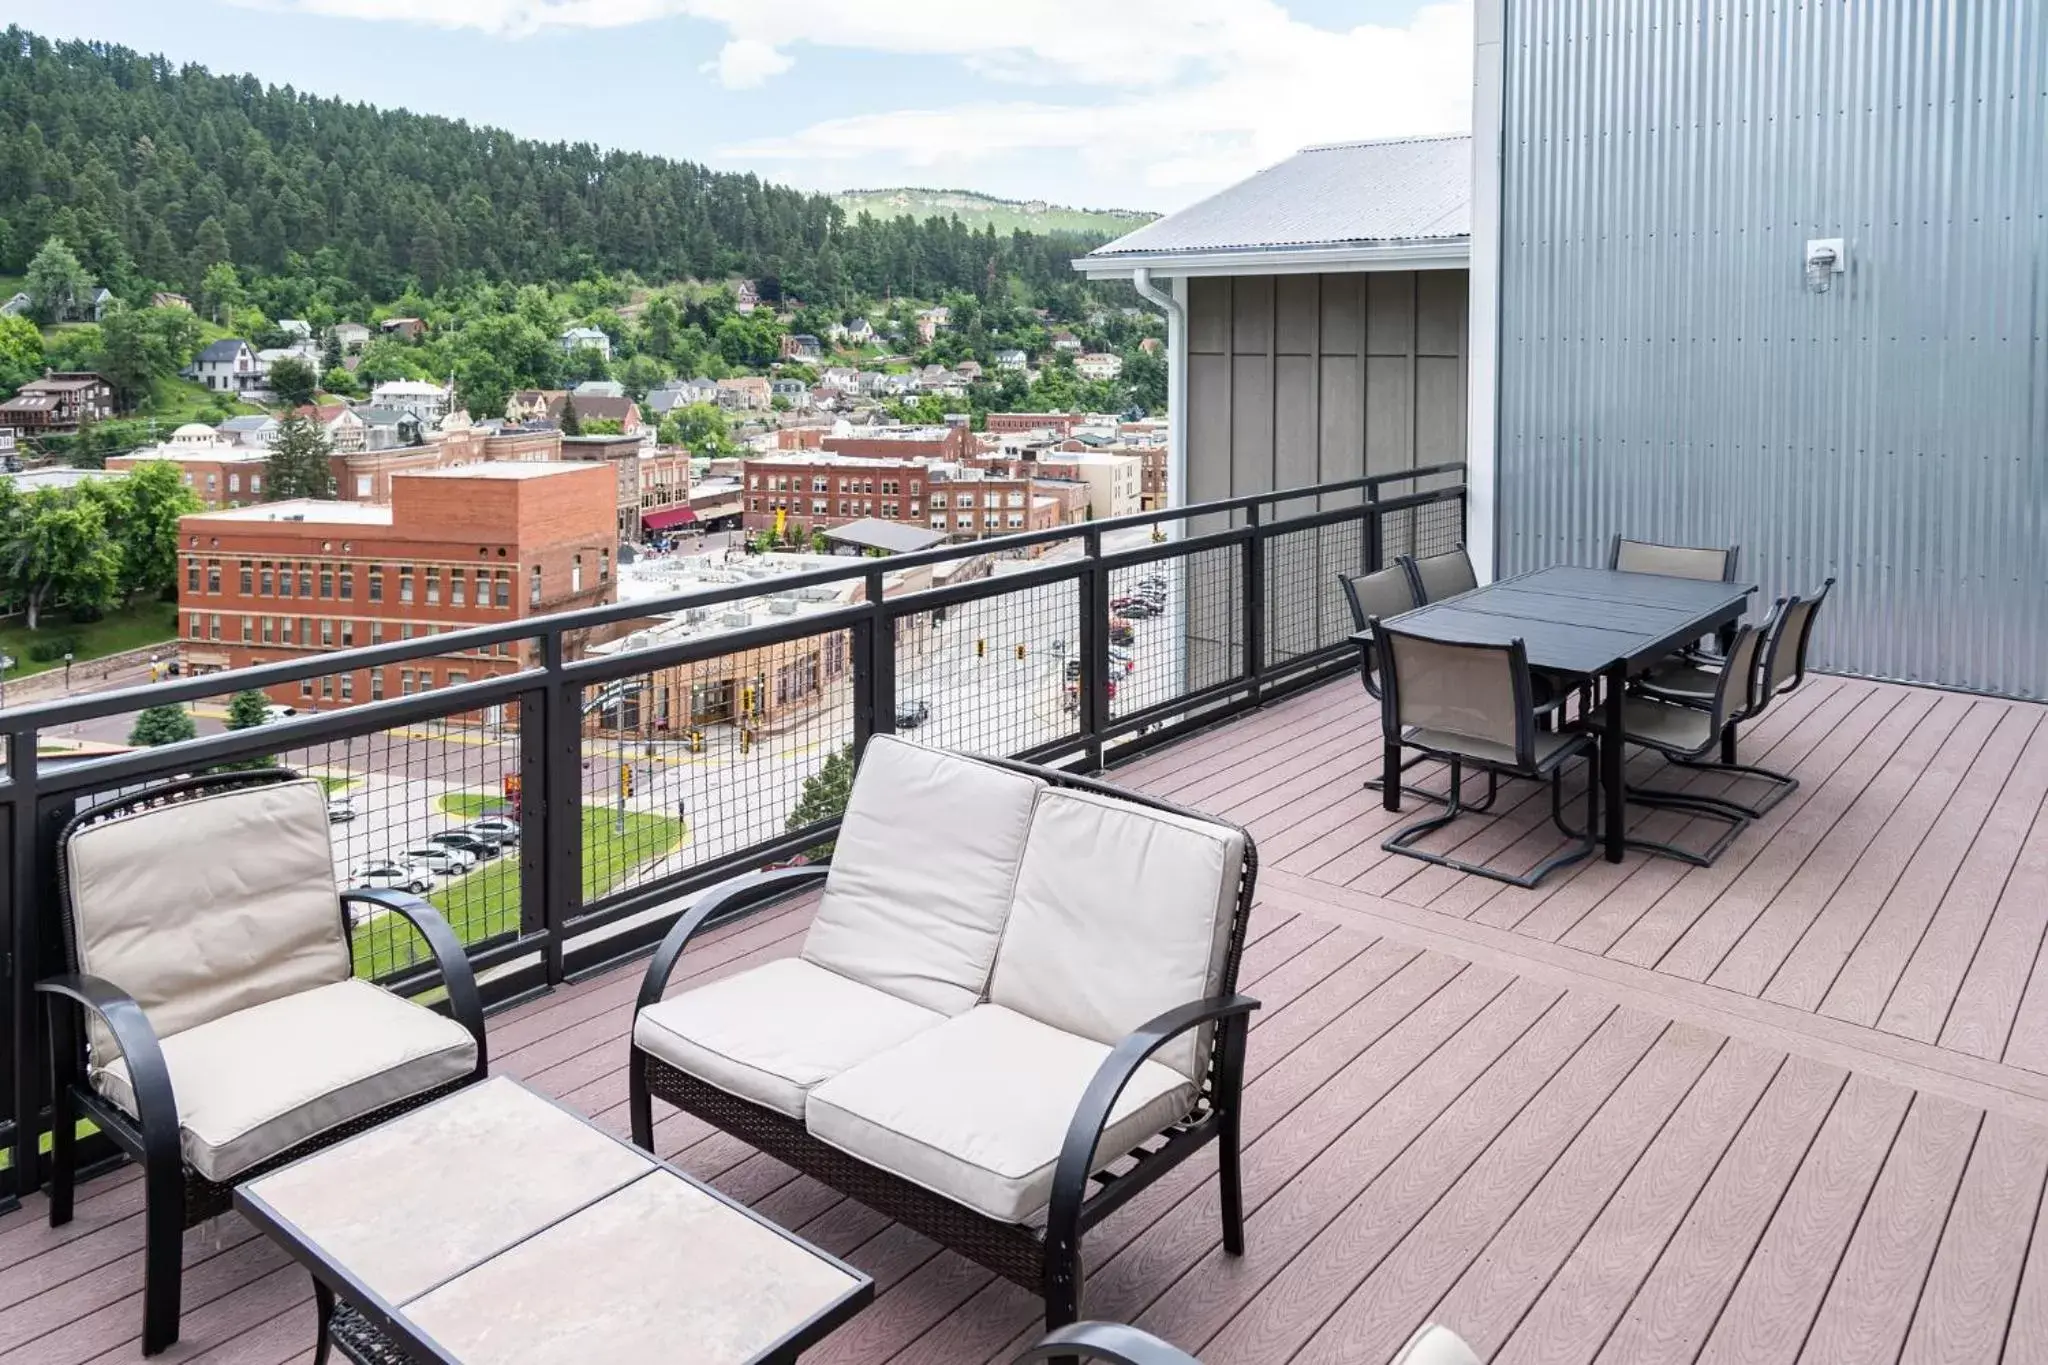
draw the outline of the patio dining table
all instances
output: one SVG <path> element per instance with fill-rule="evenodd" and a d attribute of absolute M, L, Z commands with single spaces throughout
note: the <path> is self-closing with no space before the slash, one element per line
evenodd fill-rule
<path fill-rule="evenodd" d="M 1605 718 L 1600 754 L 1605 856 L 1609 862 L 1621 862 L 1626 843 L 1622 708 L 1627 681 L 1676 649 L 1735 625 L 1757 585 L 1561 565 L 1530 571 L 1432 603 L 1388 620 L 1405 631 L 1450 642 L 1499 643 L 1522 639 L 1531 669 L 1587 683 L 1602 683 Z M 1386 810 L 1400 810 L 1400 783 L 1389 780 L 1382 796 Z M 1386 745 L 1385 772 L 1397 772 L 1402 746 L 1391 738 Z"/>

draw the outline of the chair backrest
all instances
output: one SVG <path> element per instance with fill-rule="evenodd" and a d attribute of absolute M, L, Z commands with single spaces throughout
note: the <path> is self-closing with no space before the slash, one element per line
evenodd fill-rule
<path fill-rule="evenodd" d="M 1394 617 L 1420 606 L 1406 565 L 1398 564 L 1366 575 L 1338 575 L 1354 621 L 1354 629 L 1361 632 L 1368 631 L 1373 620 Z M 1376 657 L 1374 649 L 1361 649 L 1361 677 L 1368 693 L 1377 699 L 1380 695 L 1376 674 Z"/>
<path fill-rule="evenodd" d="M 1417 605 L 1433 602 L 1475 589 L 1478 585 L 1475 571 L 1468 553 L 1462 544 L 1451 552 L 1419 558 L 1407 555 L 1397 556 L 1396 564 L 1407 572 Z"/>
<path fill-rule="evenodd" d="M 800 955 L 815 964 L 940 1013 L 958 1016 L 983 999 L 1010 907 L 1036 800 L 1046 784 L 1036 777 L 888 735 L 873 736 L 863 753 L 838 835 L 821 902 Z"/>
<path fill-rule="evenodd" d="M 1763 697 L 1768 698 L 1794 689 L 1803 682 L 1808 648 L 1819 609 L 1836 580 L 1829 576 L 1818 590 L 1808 596 L 1787 598 L 1773 624 L 1772 636 L 1766 657 L 1763 681 Z"/>
<path fill-rule="evenodd" d="M 990 985 L 989 1001 L 1066 1031 L 1110 1045 L 1172 1007 L 1233 991 L 1252 856 L 1250 838 L 1242 829 L 1208 818 L 1095 790 L 1051 787 L 1039 795 Z M 1209 1067 L 1209 1032 L 1205 1030 L 1170 1041 L 1153 1058 L 1198 1082 Z"/>
<path fill-rule="evenodd" d="M 1627 539 L 1618 534 L 1612 540 L 1609 567 L 1614 570 L 1710 581 L 1733 581 L 1738 563 L 1740 546 L 1732 546 L 1725 549 L 1675 546 Z"/>
<path fill-rule="evenodd" d="M 1442 641 L 1414 634 L 1377 622 L 1373 628 L 1381 656 L 1382 718 L 1388 737 L 1397 739 L 1410 726 L 1497 746 L 1513 755 L 1513 761 L 1523 768 L 1533 766 L 1534 738 L 1533 692 L 1524 644 L 1519 638 L 1504 644 Z"/>
<path fill-rule="evenodd" d="M 352 970 L 350 943 L 335 881 L 325 790 L 320 783 L 283 770 L 215 776 L 165 785 L 79 815 L 59 835 L 60 896 L 71 963 L 79 971 L 104 978 L 139 1002 L 159 1037 L 168 1037 L 240 1010 L 349 978 Z M 96 1066 L 119 1055 L 110 1035 L 95 1023 L 90 1040 Z"/>
<path fill-rule="evenodd" d="M 1711 703 L 1712 733 L 1717 739 L 1723 727 L 1732 721 L 1743 719 L 1759 711 L 1762 694 L 1758 684 L 1760 655 L 1765 637 L 1765 631 L 1757 626 L 1743 625 L 1738 627 L 1725 656 Z"/>

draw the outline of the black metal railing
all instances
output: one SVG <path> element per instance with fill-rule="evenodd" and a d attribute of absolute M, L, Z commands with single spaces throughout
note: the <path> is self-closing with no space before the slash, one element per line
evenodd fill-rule
<path fill-rule="evenodd" d="M 1458 546 L 1465 535 L 1463 465 L 1446 465 L 765 577 L 747 560 L 724 583 L 684 593 L 0 711 L 7 777 L 0 785 L 0 984 L 9 1005 L 0 1080 L 0 1193 L 34 1189 L 47 1094 L 33 981 L 58 967 L 54 836 L 76 809 L 151 782 L 224 764 L 276 761 L 323 776 L 335 798 L 337 877 L 358 878 L 380 864 L 438 857 L 429 891 L 468 947 L 488 999 L 501 1002 L 610 965 L 653 944 L 691 893 L 742 870 L 798 856 L 832 837 L 832 781 L 872 734 L 903 729 L 947 747 L 1096 769 L 1348 669 L 1351 623 L 1335 577 Z M 207 707 L 250 687 L 306 697 L 304 714 L 156 748 L 35 758 L 46 744 L 114 725 L 148 706 Z M 357 972 L 404 990 L 424 986 L 424 948 L 401 923 L 373 919 L 354 927 Z M 433 852 L 431 836 L 490 813 L 516 816 L 521 838 L 502 856 L 468 868 Z M 474 680 L 416 691 L 412 674 L 433 660 L 438 681 L 461 659 Z"/>

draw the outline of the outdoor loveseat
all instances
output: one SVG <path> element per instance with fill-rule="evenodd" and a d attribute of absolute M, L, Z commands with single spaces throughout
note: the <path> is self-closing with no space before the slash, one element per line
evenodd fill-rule
<path fill-rule="evenodd" d="M 64 973 L 37 983 L 49 1000 L 54 1087 L 49 1218 L 54 1227 L 73 1215 L 75 1122 L 84 1116 L 144 1168 L 144 1354 L 160 1352 L 178 1339 L 183 1229 L 230 1209 L 234 1185 L 483 1076 L 486 1064 L 483 1012 L 469 963 L 454 933 L 431 905 L 403 892 L 336 890 L 324 787 L 283 768 L 210 775 L 154 787 L 76 815 L 58 838 Z M 404 916 L 424 935 L 437 960 L 452 1019 L 354 977 L 348 904 Z"/>
<path fill-rule="evenodd" d="M 706 894 L 664 939 L 642 983 L 629 1064 L 633 1139 L 651 1151 L 656 1095 L 1043 1296 L 1050 1328 L 1079 1319 L 1082 1233 L 1205 1143 L 1217 1143 L 1224 1248 L 1241 1255 L 1240 1096 L 1251 1000 L 1234 992 L 1257 863 L 1251 838 L 1240 828 L 1051 769 L 976 759 L 879 735 L 867 744 L 830 863 L 752 874 Z M 705 923 L 820 881 L 823 895 L 801 953 L 662 999 L 680 954 Z"/>

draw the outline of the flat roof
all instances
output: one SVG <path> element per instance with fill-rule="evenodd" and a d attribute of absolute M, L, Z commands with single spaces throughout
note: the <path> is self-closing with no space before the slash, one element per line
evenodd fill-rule
<path fill-rule="evenodd" d="M 1184 209 L 1144 225 L 1073 262 L 1074 268 L 1092 276 L 1126 274 L 1141 266 L 1176 274 L 1254 273 L 1292 262 L 1295 268 L 1447 268 L 1468 264 L 1473 145 L 1467 134 L 1351 142 L 1312 147 Z"/>
<path fill-rule="evenodd" d="M 891 553 L 909 553 L 929 548 L 946 541 L 946 534 L 921 526 L 878 518 L 864 518 L 822 531 L 826 540 L 869 548 L 878 548 Z"/>
<path fill-rule="evenodd" d="M 192 514 L 184 520 L 221 520 L 251 523 L 285 522 L 338 525 L 391 525 L 393 514 L 390 505 L 329 500 L 298 499 Z"/>
<path fill-rule="evenodd" d="M 393 478 L 422 479 L 464 479 L 527 480 L 599 467 L 588 461 L 525 461 L 509 460 L 449 466 L 431 469 L 394 472 Z"/>

